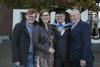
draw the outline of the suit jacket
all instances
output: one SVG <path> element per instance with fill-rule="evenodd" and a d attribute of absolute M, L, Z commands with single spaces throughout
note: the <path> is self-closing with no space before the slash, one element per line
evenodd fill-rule
<path fill-rule="evenodd" d="M 93 57 L 91 47 L 91 37 L 88 23 L 84 22 L 80 20 L 78 24 L 77 23 L 76 27 L 73 28 L 71 32 L 71 36 L 70 49 L 70 60 L 73 61 L 80 61 L 80 59 L 82 59 L 88 61 L 93 60 Z"/>
<path fill-rule="evenodd" d="M 30 43 L 30 37 L 28 31 L 26 27 L 26 23 L 27 22 L 23 21 L 20 23 L 16 24 L 12 34 L 12 58 L 13 62 L 17 62 L 17 61 L 21 62 L 21 63 L 23 66 L 26 62 L 28 55 Z M 36 23 L 35 21 L 34 26 Z"/>

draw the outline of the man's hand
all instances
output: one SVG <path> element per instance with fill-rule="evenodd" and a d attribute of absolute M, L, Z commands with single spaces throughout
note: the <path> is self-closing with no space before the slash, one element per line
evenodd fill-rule
<path fill-rule="evenodd" d="M 15 62 L 15 65 L 19 66 L 20 64 L 20 62 Z"/>
<path fill-rule="evenodd" d="M 54 49 L 50 47 L 49 50 L 50 53 L 53 54 L 54 54 L 55 50 Z"/>
<path fill-rule="evenodd" d="M 81 59 L 80 62 L 80 66 L 82 67 L 86 67 L 86 61 Z"/>

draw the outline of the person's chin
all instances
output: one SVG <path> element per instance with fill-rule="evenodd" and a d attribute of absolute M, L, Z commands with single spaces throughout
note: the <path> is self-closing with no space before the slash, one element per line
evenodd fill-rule
<path fill-rule="evenodd" d="M 30 24 L 34 22 L 35 21 L 29 21 Z"/>

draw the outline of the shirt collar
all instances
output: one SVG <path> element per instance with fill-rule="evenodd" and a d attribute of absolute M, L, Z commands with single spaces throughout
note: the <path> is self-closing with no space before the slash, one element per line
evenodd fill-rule
<path fill-rule="evenodd" d="M 33 27 L 33 24 L 26 23 L 26 26 L 29 27 Z"/>
<path fill-rule="evenodd" d="M 61 24 L 64 26 L 65 25 L 65 21 Z M 57 23 L 57 27 L 59 25 L 58 21 Z"/>
<path fill-rule="evenodd" d="M 72 27 L 73 26 L 78 24 L 80 20 L 78 20 L 74 23 L 72 23 Z"/>

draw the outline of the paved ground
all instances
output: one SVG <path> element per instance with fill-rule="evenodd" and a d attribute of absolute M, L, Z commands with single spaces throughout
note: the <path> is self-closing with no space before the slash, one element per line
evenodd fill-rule
<path fill-rule="evenodd" d="M 94 52 L 95 59 L 94 63 L 94 67 L 100 67 L 100 52 Z"/>
<path fill-rule="evenodd" d="M 11 48 L 10 47 L 0 46 L 0 67 L 12 67 L 11 57 L 12 55 L 11 56 L 12 52 L 11 54 Z M 94 66 L 95 67 L 100 67 L 100 52 L 98 51 L 94 51 L 94 55 L 96 60 L 95 59 Z"/>
<path fill-rule="evenodd" d="M 11 56 L 11 49 L 8 47 L 0 46 L 0 67 L 12 67 Z"/>

